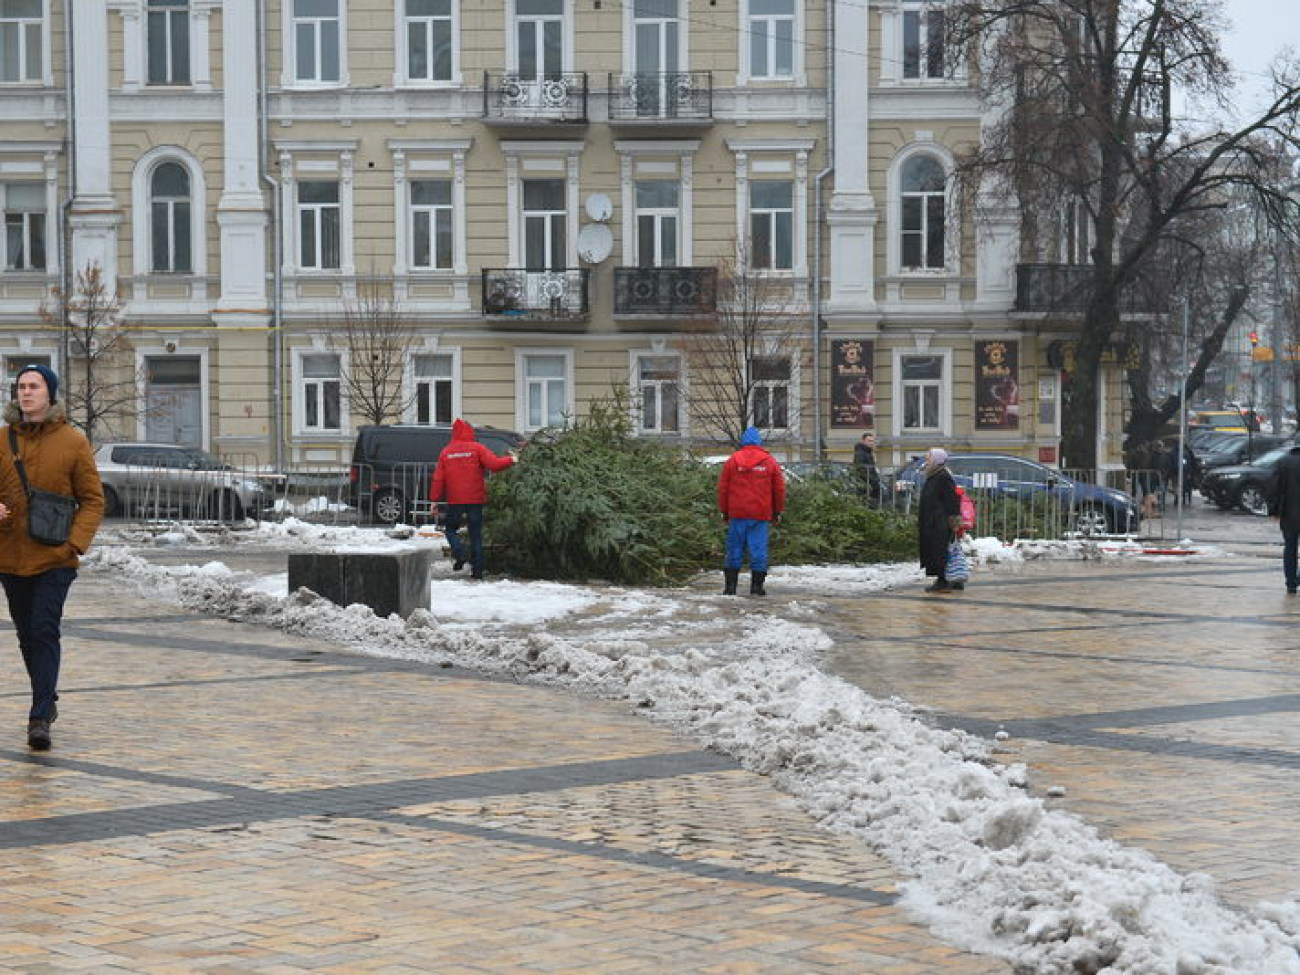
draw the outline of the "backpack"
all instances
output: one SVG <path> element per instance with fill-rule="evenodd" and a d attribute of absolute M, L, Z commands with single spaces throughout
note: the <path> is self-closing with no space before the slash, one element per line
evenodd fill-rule
<path fill-rule="evenodd" d="M 959 498 L 961 523 L 963 532 L 973 530 L 976 524 L 976 506 L 974 501 L 962 488 L 958 487 L 957 491 Z"/>

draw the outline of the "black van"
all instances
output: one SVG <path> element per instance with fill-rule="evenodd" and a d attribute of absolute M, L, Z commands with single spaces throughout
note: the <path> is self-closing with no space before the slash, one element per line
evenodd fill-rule
<path fill-rule="evenodd" d="M 352 504 L 361 515 L 386 525 L 408 520 L 413 513 L 427 507 L 430 479 L 440 453 L 451 442 L 452 426 L 388 425 L 359 427 L 349 473 Z M 491 427 L 475 427 L 476 439 L 498 455 L 504 455 L 523 446 L 524 438 L 515 432 Z"/>

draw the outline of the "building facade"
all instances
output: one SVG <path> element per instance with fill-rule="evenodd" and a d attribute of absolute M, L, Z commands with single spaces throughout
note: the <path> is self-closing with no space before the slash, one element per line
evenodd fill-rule
<path fill-rule="evenodd" d="M 748 352 L 755 417 L 786 455 L 846 458 L 864 428 L 875 428 L 887 463 L 936 444 L 1008 450 L 1057 462 L 1060 374 L 1070 330 L 1033 297 L 1053 281 L 1020 263 L 1017 205 L 991 191 L 978 209 L 959 199 L 951 175 L 962 149 L 979 141 L 986 108 L 942 44 L 942 3 L 902 0 L 809 3 L 802 0 L 507 0 L 486 6 L 439 0 L 0 0 L 0 198 L 6 227 L 0 262 L 0 353 L 8 376 L 32 360 L 63 367 L 74 381 L 85 355 L 50 311 L 50 289 L 74 294 L 78 272 L 96 266 L 121 301 L 127 339 L 114 367 L 133 400 L 97 436 L 185 443 L 280 464 L 345 464 L 360 418 L 347 392 L 356 355 L 341 339 L 340 317 L 378 293 L 412 326 L 400 365 L 402 420 L 442 424 L 458 416 L 527 433 L 571 417 L 624 386 L 640 433 L 696 445 L 717 437 L 698 422 L 689 347 L 700 322 L 721 302 L 720 268 L 760 278 L 778 294 L 780 329 Z"/>

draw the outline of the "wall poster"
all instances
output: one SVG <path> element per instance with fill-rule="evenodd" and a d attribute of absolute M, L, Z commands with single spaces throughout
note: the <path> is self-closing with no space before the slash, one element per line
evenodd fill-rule
<path fill-rule="evenodd" d="M 975 380 L 975 430 L 1015 431 L 1020 428 L 1020 393 L 1018 381 L 1019 342 L 1013 339 L 975 342 L 976 375 Z"/>
<path fill-rule="evenodd" d="M 837 339 L 831 341 L 831 426 L 841 428 L 874 428 L 876 411 L 873 372 L 873 342 L 854 339 Z"/>

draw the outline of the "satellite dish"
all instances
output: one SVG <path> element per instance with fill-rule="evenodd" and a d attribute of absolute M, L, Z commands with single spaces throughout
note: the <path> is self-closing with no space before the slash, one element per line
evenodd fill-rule
<path fill-rule="evenodd" d="M 580 230 L 577 240 L 577 251 L 580 258 L 587 263 L 597 264 L 608 258 L 611 252 L 613 244 L 613 237 L 609 227 L 603 224 L 587 224 Z"/>
<path fill-rule="evenodd" d="M 588 215 L 592 220 L 602 223 L 607 222 L 612 214 L 612 202 L 606 194 L 597 193 L 589 196 L 586 201 L 585 208 Z"/>

